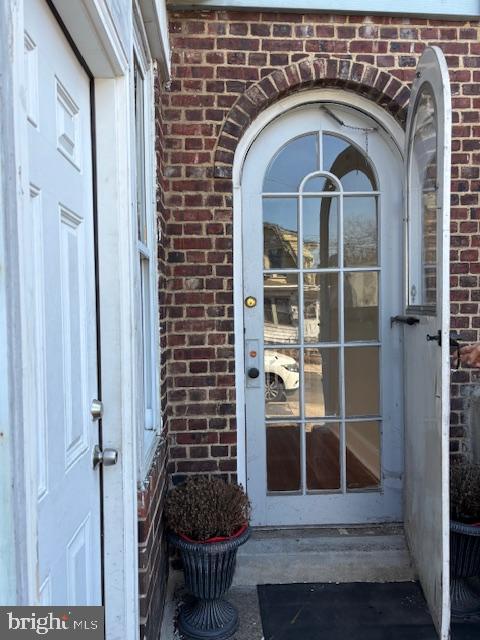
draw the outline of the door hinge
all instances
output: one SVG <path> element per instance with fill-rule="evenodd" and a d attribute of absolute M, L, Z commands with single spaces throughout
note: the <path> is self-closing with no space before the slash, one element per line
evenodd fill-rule
<path fill-rule="evenodd" d="M 437 341 L 439 346 L 441 346 L 442 342 L 441 335 L 441 330 L 438 330 L 437 334 L 431 335 L 432 334 L 427 334 L 426 336 L 426 340 L 429 341 Z"/>

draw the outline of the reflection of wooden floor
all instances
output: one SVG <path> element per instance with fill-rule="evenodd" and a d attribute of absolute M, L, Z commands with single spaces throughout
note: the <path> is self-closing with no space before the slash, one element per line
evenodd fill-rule
<path fill-rule="evenodd" d="M 287 425 L 267 428 L 267 474 L 269 491 L 291 491 L 300 490 L 301 486 L 300 463 L 300 427 Z M 335 433 L 328 428 L 318 428 L 306 433 L 306 441 L 307 489 L 314 490 L 335 490 L 340 488 L 339 441 Z M 351 451 L 347 450 L 347 487 L 353 489 L 378 487 L 378 480 Z"/>

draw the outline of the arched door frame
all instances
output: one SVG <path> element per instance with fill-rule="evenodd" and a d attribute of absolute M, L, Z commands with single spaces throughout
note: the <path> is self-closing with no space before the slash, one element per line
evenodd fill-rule
<path fill-rule="evenodd" d="M 251 146 L 261 131 L 277 118 L 294 109 L 318 102 L 328 102 L 350 106 L 376 121 L 386 136 L 392 140 L 402 157 L 405 143 L 405 133 L 397 121 L 378 104 L 348 90 L 324 88 L 293 94 L 275 103 L 263 111 L 248 128 L 240 140 L 235 152 L 232 175 L 233 189 L 233 261 L 235 349 L 236 412 L 237 432 L 237 469 L 238 481 L 246 487 L 246 442 L 244 346 L 243 331 L 239 330 L 243 325 L 243 288 L 242 205 L 241 183 L 245 158 Z"/>

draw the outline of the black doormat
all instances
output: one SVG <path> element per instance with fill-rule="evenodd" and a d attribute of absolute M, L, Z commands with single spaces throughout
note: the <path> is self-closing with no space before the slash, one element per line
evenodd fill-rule
<path fill-rule="evenodd" d="M 419 584 L 415 582 L 395 583 L 373 583 L 258 585 L 258 591 L 263 631 L 265 640 L 439 640 Z M 452 640 L 480 640 L 480 622 L 455 622 L 452 628 Z"/>

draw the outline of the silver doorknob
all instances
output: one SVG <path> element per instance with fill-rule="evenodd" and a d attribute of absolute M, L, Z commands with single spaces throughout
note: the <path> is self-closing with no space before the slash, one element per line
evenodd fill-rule
<path fill-rule="evenodd" d="M 92 400 L 90 410 L 92 418 L 93 421 L 98 420 L 102 417 L 103 413 L 103 402 L 97 399 L 93 399 L 95 400 Z"/>
<path fill-rule="evenodd" d="M 118 450 L 111 448 L 107 448 L 102 450 L 99 445 L 95 445 L 93 452 L 93 468 L 96 468 L 100 464 L 107 466 L 112 466 L 116 464 L 118 460 Z"/>

